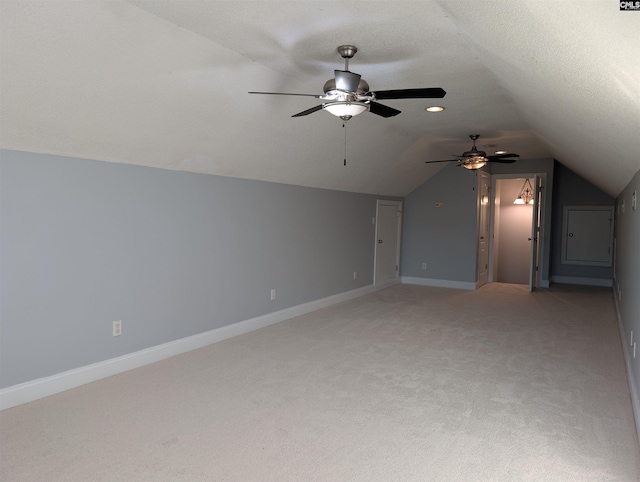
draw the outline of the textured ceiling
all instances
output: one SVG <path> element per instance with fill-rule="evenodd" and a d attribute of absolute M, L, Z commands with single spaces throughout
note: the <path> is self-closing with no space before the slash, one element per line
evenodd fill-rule
<path fill-rule="evenodd" d="M 554 157 L 614 197 L 640 168 L 640 60 L 640 12 L 619 12 L 617 1 L 521 1 L 503 0 L 347 1 L 143 0 L 121 1 L 0 1 L 0 139 L 2 148 L 23 150 L 334 189 L 405 196 L 445 164 L 425 165 L 424 160 L 449 158 L 470 148 L 469 134 L 481 134 L 478 146 L 490 152 L 502 147 L 527 159 Z M 448 93 L 443 100 L 391 100 L 382 102 L 403 112 L 389 119 L 366 113 L 351 119 L 346 128 L 347 167 L 343 166 L 345 135 L 341 120 L 321 111 L 299 119 L 290 116 L 320 103 L 311 97 L 254 96 L 247 91 L 275 91 L 320 94 L 325 81 L 344 65 L 335 47 L 351 43 L 360 49 L 349 65 L 376 90 L 442 86 Z M 447 107 L 443 113 L 429 114 L 423 109 L 434 102 Z"/>

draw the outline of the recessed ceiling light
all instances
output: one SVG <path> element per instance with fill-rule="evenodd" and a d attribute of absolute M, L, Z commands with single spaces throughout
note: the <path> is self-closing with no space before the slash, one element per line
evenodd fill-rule
<path fill-rule="evenodd" d="M 499 150 L 495 151 L 495 154 L 499 155 L 504 154 L 508 153 L 507 152 L 506 150 Z"/>
<path fill-rule="evenodd" d="M 446 109 L 445 108 L 441 106 L 430 106 L 425 108 L 425 110 L 429 112 L 441 112 Z"/>

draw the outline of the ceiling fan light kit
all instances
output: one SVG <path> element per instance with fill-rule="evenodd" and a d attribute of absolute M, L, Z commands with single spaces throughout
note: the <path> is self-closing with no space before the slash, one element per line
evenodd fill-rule
<path fill-rule="evenodd" d="M 462 166 L 467 169 L 472 170 L 476 170 L 481 168 L 485 166 L 486 162 L 484 158 L 482 157 L 477 157 L 475 158 L 469 158 L 469 160 L 463 163 Z"/>
<path fill-rule="evenodd" d="M 337 101 L 323 104 L 321 108 L 332 114 L 341 118 L 346 121 L 353 117 L 369 110 L 369 105 L 364 102 Z"/>

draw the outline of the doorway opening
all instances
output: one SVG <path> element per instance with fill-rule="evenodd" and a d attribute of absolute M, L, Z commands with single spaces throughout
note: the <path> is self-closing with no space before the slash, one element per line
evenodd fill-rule
<path fill-rule="evenodd" d="M 516 173 L 492 175 L 491 218 L 490 226 L 491 240 L 490 247 L 489 282 L 501 282 L 527 285 L 527 276 L 530 291 L 542 286 L 548 286 L 543 278 L 542 263 L 544 262 L 543 249 L 546 235 L 544 227 L 546 173 Z M 525 203 L 513 204 L 524 188 L 527 179 L 533 189 L 533 204 Z"/>
<path fill-rule="evenodd" d="M 493 281 L 498 282 L 525 285 L 529 283 L 531 261 L 530 257 L 532 233 L 533 204 L 514 204 L 522 189 L 526 179 L 533 185 L 534 178 L 519 177 L 510 179 L 496 179 L 495 190 L 494 220 L 492 264 L 493 268 Z"/>

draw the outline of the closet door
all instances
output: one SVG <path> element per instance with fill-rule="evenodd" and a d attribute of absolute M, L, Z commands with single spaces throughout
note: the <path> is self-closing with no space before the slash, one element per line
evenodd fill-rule
<path fill-rule="evenodd" d="M 601 266 L 612 266 L 613 225 L 614 215 L 612 206 L 564 206 L 563 229 L 562 264 Z"/>

